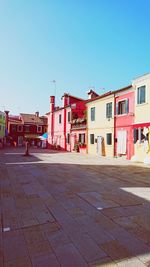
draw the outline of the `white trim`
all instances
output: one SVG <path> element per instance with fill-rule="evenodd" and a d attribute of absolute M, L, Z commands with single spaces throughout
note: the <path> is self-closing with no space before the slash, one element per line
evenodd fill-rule
<path fill-rule="evenodd" d="M 42 126 L 41 125 L 37 125 L 37 129 L 37 133 L 42 133 Z M 40 130 L 38 130 L 39 126 L 40 128 Z"/>
<path fill-rule="evenodd" d="M 131 85 L 131 90 L 130 88 L 126 90 L 116 93 L 115 94 L 114 92 L 115 98 L 121 96 L 130 92 L 134 92 L 135 90 Z"/>
<path fill-rule="evenodd" d="M 23 132 L 23 125 L 17 125 L 17 132 Z M 21 130 L 19 130 L 19 127 L 21 127 Z"/>
<path fill-rule="evenodd" d="M 147 104 L 147 88 L 146 84 L 142 84 L 144 85 L 140 85 L 136 87 L 136 91 L 135 95 L 136 99 L 135 97 L 135 103 L 136 107 L 140 107 L 139 106 Z M 145 86 L 145 102 L 143 103 L 139 103 L 138 105 L 137 101 L 138 103 L 137 98 L 138 94 L 137 91 L 138 93 L 138 88 L 142 87 Z"/>

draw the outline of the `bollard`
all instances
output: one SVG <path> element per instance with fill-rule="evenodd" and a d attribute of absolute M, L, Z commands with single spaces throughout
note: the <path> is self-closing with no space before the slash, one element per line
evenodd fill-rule
<path fill-rule="evenodd" d="M 29 143 L 30 142 L 26 141 L 25 148 L 25 156 L 29 156 Z"/>

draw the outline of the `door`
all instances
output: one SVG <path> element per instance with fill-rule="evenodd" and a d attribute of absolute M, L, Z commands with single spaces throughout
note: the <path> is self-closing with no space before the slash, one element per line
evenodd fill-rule
<path fill-rule="evenodd" d="M 23 136 L 18 136 L 18 146 L 22 146 L 23 144 Z"/>
<path fill-rule="evenodd" d="M 117 136 L 117 154 L 121 154 L 124 155 L 126 154 L 127 146 L 127 132 L 124 130 L 120 130 L 122 131 L 118 131 Z"/>
<path fill-rule="evenodd" d="M 98 153 L 101 157 L 102 155 L 102 136 L 97 136 L 97 155 Z"/>

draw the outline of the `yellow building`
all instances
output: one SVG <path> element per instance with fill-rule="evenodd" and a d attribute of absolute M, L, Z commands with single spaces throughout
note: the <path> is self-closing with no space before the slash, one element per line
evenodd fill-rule
<path fill-rule="evenodd" d="M 114 96 L 115 95 L 110 92 L 109 92 L 105 94 L 97 97 L 93 99 L 89 99 L 86 104 L 87 108 L 87 137 L 88 151 L 86 151 L 90 154 L 97 154 L 101 156 L 104 156 L 113 157 L 114 153 L 114 100 Z"/>
<path fill-rule="evenodd" d="M 134 132 L 134 155 L 133 160 L 140 161 L 147 163 L 150 163 L 150 74 L 146 74 L 133 80 L 132 84 L 134 88 L 135 92 L 135 109 L 134 126 L 133 124 Z"/>

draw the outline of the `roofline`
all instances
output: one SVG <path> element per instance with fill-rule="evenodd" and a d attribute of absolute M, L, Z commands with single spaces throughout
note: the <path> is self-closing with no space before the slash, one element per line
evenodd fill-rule
<path fill-rule="evenodd" d="M 131 84 L 127 86 L 116 90 L 112 91 L 112 94 L 118 93 L 118 92 L 127 90 L 131 88 L 132 86 L 132 84 Z"/>
<path fill-rule="evenodd" d="M 87 103 L 95 101 L 99 99 L 103 98 L 112 94 L 112 91 L 108 91 L 108 92 L 102 95 L 96 97 L 92 99 L 89 99 L 85 101 Z"/>
<path fill-rule="evenodd" d="M 64 97 L 66 95 L 76 99 L 83 100 L 84 100 L 84 99 L 74 96 L 68 93 L 64 93 L 62 97 L 61 96 L 61 100 L 63 96 Z"/>
<path fill-rule="evenodd" d="M 133 81 L 137 79 L 142 78 L 144 76 L 150 75 L 150 73 L 146 73 L 142 75 L 139 75 L 133 78 Z"/>
<path fill-rule="evenodd" d="M 127 86 L 113 91 L 108 91 L 108 92 L 104 94 L 99 96 L 92 99 L 90 99 L 84 102 L 86 102 L 87 103 L 95 101 L 99 99 L 104 98 L 110 95 L 113 95 L 114 93 L 114 95 L 119 92 L 127 90 L 131 88 L 132 88 L 132 84 L 131 84 Z"/>

